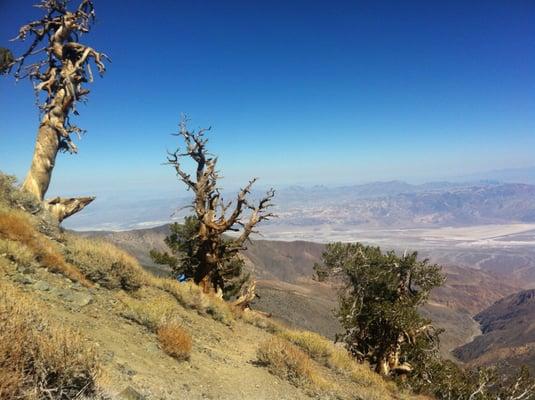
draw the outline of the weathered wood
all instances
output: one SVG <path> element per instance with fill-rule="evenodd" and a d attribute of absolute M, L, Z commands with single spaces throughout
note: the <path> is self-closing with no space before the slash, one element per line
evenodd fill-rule
<path fill-rule="evenodd" d="M 202 129 L 196 132 L 187 130 L 186 121 L 183 117 L 180 123 L 178 135 L 184 140 L 186 148 L 183 152 L 179 149 L 168 155 L 168 163 L 173 166 L 178 177 L 194 195 L 192 207 L 199 222 L 199 230 L 197 236 L 199 244 L 195 258 L 199 263 L 193 279 L 197 283 L 209 281 L 215 291 L 222 290 L 224 285 L 224 268 L 225 262 L 245 248 L 245 244 L 257 224 L 274 216 L 268 209 L 272 206 L 271 201 L 276 193 L 271 188 L 257 204 L 252 204 L 248 198 L 252 187 L 257 179 L 250 180 L 246 186 L 240 190 L 234 202 L 225 202 L 218 186 L 217 158 L 209 155 L 206 146 L 208 139 L 204 136 L 209 129 Z M 181 161 L 184 157 L 192 159 L 195 163 L 195 178 L 184 170 Z M 240 226 L 242 231 L 238 237 L 230 240 L 224 238 L 223 234 L 230 231 L 240 231 Z M 245 211 L 249 212 L 248 218 L 244 218 Z"/>
<path fill-rule="evenodd" d="M 94 197 L 66 198 L 55 197 L 57 198 L 45 201 L 45 205 L 48 210 L 57 218 L 60 223 L 62 221 L 66 218 L 78 212 L 84 208 L 96 198 Z"/>
<path fill-rule="evenodd" d="M 14 74 L 16 79 L 29 78 L 34 85 L 38 101 L 42 99 L 41 94 L 46 94 L 46 98 L 39 106 L 42 116 L 36 139 L 31 165 L 21 188 L 43 201 L 50 184 L 57 154 L 60 150 L 76 154 L 77 148 L 70 136 L 83 134 L 83 130 L 70 122 L 70 114 L 77 114 L 76 103 L 84 100 L 90 90 L 82 86 L 87 82 L 91 82 L 93 78 L 89 63 L 92 59 L 101 75 L 106 71 L 103 62 L 106 55 L 78 42 L 80 35 L 88 32 L 95 16 L 92 0 L 82 0 L 76 10 L 68 11 L 66 2 L 53 0 L 42 0 L 39 6 L 45 13 L 44 18 L 29 23 L 21 27 L 15 40 L 32 39 L 30 46 L 21 56 L 15 59 L 10 68 L 17 67 Z M 55 199 L 45 202 L 45 206 L 51 210 L 60 221 L 84 208 L 94 198 L 82 198 L 78 199 Z M 26 66 L 25 62 L 35 57 L 37 61 Z"/>

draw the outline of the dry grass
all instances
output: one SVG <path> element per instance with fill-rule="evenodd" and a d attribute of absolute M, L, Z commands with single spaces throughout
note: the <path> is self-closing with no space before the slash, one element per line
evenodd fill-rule
<path fill-rule="evenodd" d="M 303 350 L 313 359 L 329 368 L 335 372 L 346 377 L 359 386 L 359 390 L 363 398 L 380 400 L 392 398 L 393 394 L 399 391 L 394 383 L 386 381 L 376 373 L 366 364 L 362 364 L 353 359 L 349 353 L 344 348 L 336 346 L 333 342 L 318 334 L 309 331 L 287 330 L 279 332 L 279 336 L 283 337 Z"/>
<path fill-rule="evenodd" d="M 115 297 L 121 302 L 122 306 L 121 314 L 126 318 L 146 327 L 152 332 L 156 332 L 158 328 L 163 322 L 176 319 L 177 315 L 177 309 L 178 305 L 172 297 L 167 295 L 152 288 L 145 287 L 140 289 L 133 297 L 124 292 L 118 292 Z"/>
<path fill-rule="evenodd" d="M 239 311 L 235 311 L 235 314 L 245 322 L 268 332 L 274 334 L 280 333 L 287 330 L 282 324 L 271 319 L 263 316 L 255 312 L 255 311 L 247 309 L 241 312 Z"/>
<path fill-rule="evenodd" d="M 258 363 L 264 366 L 273 374 L 287 380 L 296 386 L 323 391 L 329 388 L 329 384 L 325 378 L 314 364 L 310 357 L 296 346 L 281 338 L 277 337 L 272 337 L 260 345 L 257 354 Z"/>
<path fill-rule="evenodd" d="M 165 352 L 179 361 L 188 360 L 190 357 L 192 346 L 192 338 L 188 332 L 176 322 L 168 322 L 160 326 L 157 331 L 158 340 L 160 341 L 162 348 Z"/>
<path fill-rule="evenodd" d="M 19 243 L 20 248 L 24 247 L 26 252 L 31 252 L 36 263 L 47 268 L 52 272 L 60 273 L 72 280 L 79 282 L 86 287 L 90 287 L 91 283 L 72 265 L 65 260 L 56 243 L 49 238 L 38 231 L 33 225 L 29 215 L 23 211 L 15 210 L 6 210 L 2 209 L 0 212 L 0 239 L 8 240 Z"/>
<path fill-rule="evenodd" d="M 231 325 L 235 319 L 231 306 L 222 299 L 210 293 L 205 294 L 200 287 L 192 282 L 188 282 L 180 283 L 175 280 L 170 279 L 153 277 L 150 282 L 151 286 L 161 289 L 173 296 L 179 304 L 186 308 L 194 309 L 201 313 L 210 315 L 213 319 L 228 325 Z"/>
<path fill-rule="evenodd" d="M 0 172 L 0 205 L 4 205 L 10 208 L 18 208 L 33 212 L 37 212 L 42 208 L 41 204 L 37 198 L 31 194 L 20 190 L 16 186 L 16 178 L 13 176 L 6 175 Z"/>
<path fill-rule="evenodd" d="M 21 243 L 7 239 L 0 239 L 0 256 L 7 257 L 11 261 L 15 262 L 19 265 L 26 267 L 32 266 L 35 262 L 35 257 L 33 252 L 25 245 Z"/>
<path fill-rule="evenodd" d="M 42 399 L 46 398 L 57 399 L 69 399 L 84 395 L 93 398 L 97 397 L 95 380 L 99 370 L 95 352 L 87 345 L 79 334 L 47 321 L 41 317 L 43 310 L 29 299 L 19 290 L 5 284 L 0 284 L 0 351 L 0 399 Z"/>
<path fill-rule="evenodd" d="M 110 289 L 137 290 L 143 285 L 148 283 L 149 279 L 148 273 L 143 270 L 136 259 L 124 251 L 109 243 L 102 240 L 84 238 L 70 235 L 68 239 L 67 256 L 68 260 L 77 266 L 88 279 L 106 288 Z"/>

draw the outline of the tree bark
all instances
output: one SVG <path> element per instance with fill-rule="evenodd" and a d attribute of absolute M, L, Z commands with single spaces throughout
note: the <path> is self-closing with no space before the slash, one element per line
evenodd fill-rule
<path fill-rule="evenodd" d="M 45 123 L 41 123 L 38 132 L 33 155 L 31 166 L 29 171 L 22 186 L 23 190 L 32 194 L 42 201 L 44 200 L 44 196 L 48 189 L 50 182 L 56 158 L 59 148 L 59 140 L 58 135 L 54 128 Z"/>

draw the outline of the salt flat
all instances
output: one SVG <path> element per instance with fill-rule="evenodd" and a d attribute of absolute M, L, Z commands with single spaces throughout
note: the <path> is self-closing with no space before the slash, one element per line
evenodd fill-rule
<path fill-rule="evenodd" d="M 535 224 L 521 223 L 523 224 L 500 224 L 459 227 L 422 228 L 402 229 L 383 229 L 355 228 L 337 225 L 293 226 L 276 225 L 264 227 L 262 231 L 264 239 L 281 240 L 289 241 L 294 240 L 303 240 L 321 242 L 344 241 L 342 242 L 355 241 L 377 244 L 406 246 L 416 244 L 419 248 L 451 246 L 484 246 L 501 248 L 511 246 L 533 246 L 535 242 Z"/>

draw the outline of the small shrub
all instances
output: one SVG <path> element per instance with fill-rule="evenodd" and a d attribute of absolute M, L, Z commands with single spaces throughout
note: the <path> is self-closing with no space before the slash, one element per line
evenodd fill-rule
<path fill-rule="evenodd" d="M 63 255 L 58 248 L 58 244 L 37 230 L 32 223 L 29 215 L 23 211 L 15 210 L 2 210 L 0 212 L 0 239 L 16 242 L 25 247 L 32 253 L 37 264 L 47 268 L 52 272 L 60 273 L 69 278 L 80 283 L 89 288 L 92 284 L 72 265 L 66 262 Z"/>
<path fill-rule="evenodd" d="M 108 289 L 121 289 L 129 291 L 138 289 L 148 281 L 148 274 L 144 271 L 135 258 L 124 251 L 119 249 L 115 246 L 103 240 L 90 239 L 79 237 L 73 235 L 68 238 L 67 259 L 77 266 L 88 279 Z"/>
<path fill-rule="evenodd" d="M 123 292 L 119 292 L 116 296 L 123 306 L 121 313 L 124 317 L 146 327 L 152 332 L 156 332 L 161 323 L 166 320 L 171 320 L 175 318 L 177 305 L 175 301 L 168 296 L 164 295 L 154 297 L 150 295 L 146 289 L 141 289 L 141 292 L 137 294 L 139 298 L 135 298 Z"/>
<path fill-rule="evenodd" d="M 267 318 L 259 314 L 252 310 L 245 309 L 241 314 L 238 314 L 243 321 L 266 331 L 270 333 L 275 334 L 280 333 L 286 330 L 286 328 L 278 322 L 275 321 L 269 318 Z"/>
<path fill-rule="evenodd" d="M 327 359 L 336 349 L 333 343 L 318 334 L 307 331 L 294 331 L 288 330 L 281 333 L 280 335 L 291 342 L 295 344 L 304 350 L 313 358 L 319 361 L 326 361 Z"/>
<path fill-rule="evenodd" d="M 31 194 L 23 191 L 16 187 L 16 178 L 13 176 L 6 175 L 0 172 L 0 203 L 11 208 L 19 208 L 31 212 L 36 212 L 41 209 L 41 205 L 37 198 Z"/>
<path fill-rule="evenodd" d="M 36 304 L 31 301 L 19 290 L 5 284 L 0 284 L 0 351 L 0 399 L 49 399 L 70 399 L 80 396 L 97 397 L 96 377 L 100 373 L 95 351 L 86 345 L 82 337 L 77 333 L 42 318 L 43 310 Z"/>
<path fill-rule="evenodd" d="M 338 373 L 349 377 L 351 381 L 365 387 L 375 387 L 377 392 L 387 384 L 381 377 L 372 370 L 368 364 L 362 364 L 352 358 L 350 354 L 343 348 L 337 346 L 331 341 L 319 334 L 307 331 L 287 330 L 279 332 L 279 335 L 304 350 L 310 357 Z M 383 395 L 388 394 L 388 390 L 385 389 Z"/>
<path fill-rule="evenodd" d="M 165 291 L 171 295 L 184 307 L 198 310 L 199 312 L 208 314 L 215 320 L 230 325 L 235 319 L 231 306 L 222 299 L 212 294 L 205 294 L 200 287 L 191 281 L 180 283 L 172 279 L 160 278 L 152 278 L 151 285 Z"/>
<path fill-rule="evenodd" d="M 35 257 L 33 252 L 26 246 L 22 243 L 6 239 L 0 239 L 0 256 L 6 257 L 10 260 L 13 261 L 22 266 L 28 266 L 33 265 Z"/>
<path fill-rule="evenodd" d="M 157 335 L 163 350 L 171 356 L 180 361 L 189 359 L 192 347 L 192 339 L 188 332 L 176 322 L 172 322 L 168 323 L 165 323 L 158 328 Z"/>
<path fill-rule="evenodd" d="M 260 345 L 257 354 L 258 363 L 266 367 L 273 374 L 287 380 L 296 386 L 303 386 L 323 390 L 328 387 L 328 383 L 321 375 L 307 354 L 294 345 L 283 339 L 278 337 L 273 337 Z"/>

